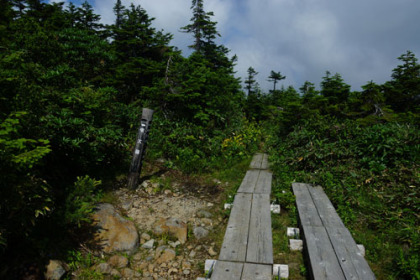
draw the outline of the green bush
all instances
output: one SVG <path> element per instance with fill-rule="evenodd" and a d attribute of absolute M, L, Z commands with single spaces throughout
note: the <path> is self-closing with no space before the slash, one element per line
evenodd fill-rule
<path fill-rule="evenodd" d="M 420 147 L 418 140 L 420 136 L 419 130 L 416 126 L 393 123 L 386 123 L 363 126 L 351 120 L 335 120 L 324 116 L 296 125 L 286 138 L 280 135 L 272 135 L 269 143 L 273 170 L 279 181 L 277 193 L 280 200 L 287 200 L 287 195 L 279 193 L 286 183 L 289 187 L 292 181 L 304 182 L 322 186 L 342 219 L 348 227 L 362 235 L 367 228 L 381 232 L 376 241 L 368 244 L 368 250 L 393 258 L 394 265 L 387 273 L 409 277 L 415 277 L 419 270 L 414 269 L 418 258 L 419 221 L 416 215 L 419 211 L 419 198 L 416 186 L 420 184 L 418 175 Z M 398 256 L 387 251 L 399 246 L 403 252 Z M 374 257 L 368 254 L 367 258 L 373 261 L 380 261 Z M 390 246 L 384 248 L 383 244 L 390 242 Z"/>

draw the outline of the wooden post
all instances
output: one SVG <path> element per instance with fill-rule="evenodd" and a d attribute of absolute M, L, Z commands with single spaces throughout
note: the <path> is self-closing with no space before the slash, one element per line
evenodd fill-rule
<path fill-rule="evenodd" d="M 133 153 L 133 158 L 130 167 L 128 178 L 128 188 L 135 188 L 137 185 L 138 179 L 141 172 L 142 163 L 145 153 L 149 131 L 152 120 L 153 114 L 153 110 L 147 108 L 143 108 L 142 112 L 142 116 L 139 129 L 137 135 L 135 147 Z"/>

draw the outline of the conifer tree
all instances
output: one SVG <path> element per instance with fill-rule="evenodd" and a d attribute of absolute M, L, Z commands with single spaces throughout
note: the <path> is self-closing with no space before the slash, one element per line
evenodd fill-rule
<path fill-rule="evenodd" d="M 273 83 L 273 91 L 277 90 L 276 89 L 276 85 L 278 82 L 278 81 L 282 80 L 286 78 L 287 77 L 280 74 L 282 73 L 278 72 L 274 72 L 272 69 L 269 78 L 268 76 L 268 81 L 272 81 Z"/>
<path fill-rule="evenodd" d="M 248 91 L 248 96 L 250 96 L 253 92 L 254 86 L 256 82 L 255 77 L 258 74 L 253 67 L 249 67 L 247 71 L 248 75 L 244 82 L 246 85 L 245 89 Z"/>

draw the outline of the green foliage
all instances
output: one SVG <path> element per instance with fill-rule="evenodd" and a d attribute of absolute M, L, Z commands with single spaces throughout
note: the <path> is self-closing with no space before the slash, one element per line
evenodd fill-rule
<path fill-rule="evenodd" d="M 27 138 L 22 135 L 22 121 L 26 114 L 24 111 L 12 114 L 0 123 L 0 173 L 2 179 L 0 183 L 0 251 L 3 251 L 11 234 L 22 237 L 29 234 L 39 218 L 46 215 L 50 211 L 51 203 L 50 187 L 46 181 L 40 176 L 36 169 L 42 162 L 42 160 L 51 150 L 48 140 Z"/>
<path fill-rule="evenodd" d="M 420 134 L 416 126 L 393 123 L 377 124 L 370 126 L 362 126 L 351 120 L 340 121 L 325 117 L 306 120 L 295 126 L 286 138 L 275 136 L 269 139 L 273 154 L 272 158 L 274 171 L 279 180 L 289 185 L 293 181 L 300 181 L 322 186 L 345 224 L 353 230 L 362 232 L 367 228 L 381 232 L 376 241 L 368 244 L 368 250 L 377 251 L 383 250 L 382 255 L 394 258 L 393 274 L 414 277 L 419 272 L 415 268 L 419 251 L 418 244 L 419 234 L 417 217 L 419 201 L 416 187 L 419 183 L 418 175 L 420 147 L 418 141 Z M 287 190 L 279 183 L 274 191 L 277 198 L 284 201 L 285 205 L 292 204 L 287 202 Z M 390 254 L 386 250 L 392 250 L 397 246 L 404 248 L 400 256 Z M 375 257 L 368 254 L 368 259 L 375 262 Z M 385 242 L 391 243 L 390 247 L 382 247 Z"/>
<path fill-rule="evenodd" d="M 66 197 L 65 206 L 65 223 L 72 225 L 76 225 L 80 228 L 83 223 L 90 223 L 90 216 L 94 209 L 96 203 L 99 199 L 98 191 L 97 187 L 101 184 L 101 182 L 91 178 L 87 175 L 83 177 L 77 177 L 77 181 L 75 182 L 73 187 L 69 189 Z"/>

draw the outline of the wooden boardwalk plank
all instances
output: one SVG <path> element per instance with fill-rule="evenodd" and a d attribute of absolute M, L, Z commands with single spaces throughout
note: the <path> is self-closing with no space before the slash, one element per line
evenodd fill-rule
<path fill-rule="evenodd" d="M 238 263 L 221 261 L 217 261 L 212 274 L 211 279 L 214 280 L 237 280 L 241 279 L 243 267 L 245 265 L 242 263 Z"/>
<path fill-rule="evenodd" d="M 248 245 L 246 260 L 248 262 L 263 264 L 273 264 L 273 253 L 272 236 L 271 223 L 270 200 L 270 196 L 267 194 L 254 194 L 253 197 L 249 230 Z"/>
<path fill-rule="evenodd" d="M 317 209 L 322 222 L 325 227 L 336 227 L 345 228 L 344 224 L 338 215 L 334 207 L 329 199 L 321 187 L 317 186 L 318 187 L 309 187 L 308 189 L 312 197 L 314 203 Z"/>
<path fill-rule="evenodd" d="M 264 170 L 261 170 L 259 174 L 259 176 L 255 186 L 254 193 L 263 194 L 271 194 L 272 177 L 272 173 L 268 171 Z"/>
<path fill-rule="evenodd" d="M 272 266 L 270 265 L 263 265 L 259 264 L 245 263 L 243 270 L 242 276 L 241 280 L 271 280 L 272 278 Z"/>
<path fill-rule="evenodd" d="M 346 279 L 336 256 L 333 250 L 333 248 L 328 235 L 325 228 L 321 227 L 303 226 L 304 238 L 311 268 L 313 279 L 318 280 L 344 280 Z"/>
<path fill-rule="evenodd" d="M 253 193 L 255 189 L 255 187 L 257 183 L 260 172 L 260 170 L 254 170 L 256 169 L 252 170 L 248 170 L 237 192 L 240 193 Z"/>
<path fill-rule="evenodd" d="M 300 183 L 293 183 L 292 186 L 294 194 L 296 197 L 296 202 L 298 210 L 301 226 L 323 226 L 322 222 L 319 216 L 316 208 L 309 191 L 307 187 L 311 185 Z"/>
<path fill-rule="evenodd" d="M 263 157 L 261 163 L 261 167 L 259 168 L 264 169 L 268 169 L 269 167 L 268 159 L 268 155 L 267 154 L 263 154 Z"/>
<path fill-rule="evenodd" d="M 367 262 L 361 254 L 355 242 L 347 228 L 336 228 L 328 227 L 326 229 L 339 262 L 346 279 L 351 279 L 368 280 L 375 279 L 375 277 Z"/>
<path fill-rule="evenodd" d="M 235 197 L 231 213 L 229 219 L 221 250 L 219 257 L 219 260 L 228 261 L 233 261 L 244 262 L 246 257 L 247 245 L 248 241 L 249 221 L 251 212 L 252 194 L 238 193 Z"/>
<path fill-rule="evenodd" d="M 253 157 L 252 162 L 251 160 L 250 167 L 248 168 L 255 169 L 259 169 L 261 168 L 261 164 L 264 156 L 264 154 L 260 153 L 256 153 Z"/>

